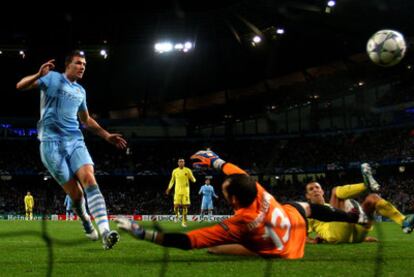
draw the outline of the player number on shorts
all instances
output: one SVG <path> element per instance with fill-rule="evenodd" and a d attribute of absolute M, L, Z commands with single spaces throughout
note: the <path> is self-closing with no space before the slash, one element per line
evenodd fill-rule
<path fill-rule="evenodd" d="M 272 213 L 271 222 L 270 226 L 266 226 L 265 230 L 266 230 L 265 238 L 266 237 L 270 236 L 270 237 L 274 243 L 278 250 L 282 250 L 284 247 L 284 243 L 286 243 L 289 239 L 290 235 L 290 231 L 291 225 L 289 220 L 283 213 L 281 209 L 277 208 L 275 208 Z M 273 228 L 277 227 L 285 230 L 285 233 L 281 239 L 278 234 L 277 234 Z M 278 218 L 282 219 L 279 222 L 277 226 Z"/>

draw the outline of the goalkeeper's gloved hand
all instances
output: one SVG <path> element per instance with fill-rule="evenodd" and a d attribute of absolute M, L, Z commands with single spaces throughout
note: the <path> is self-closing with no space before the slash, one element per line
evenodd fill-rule
<path fill-rule="evenodd" d="M 137 224 L 134 220 L 131 220 L 127 218 L 123 217 L 117 217 L 115 220 L 117 223 L 118 228 L 123 230 L 129 233 L 133 236 L 140 239 L 144 239 L 145 233 L 145 229 Z"/>
<path fill-rule="evenodd" d="M 221 170 L 222 167 L 226 162 L 220 158 L 217 154 L 210 150 L 200 150 L 191 156 L 192 161 L 193 160 L 198 160 L 198 162 L 194 162 L 193 165 L 195 167 L 204 167 L 213 168 L 217 170 Z"/>

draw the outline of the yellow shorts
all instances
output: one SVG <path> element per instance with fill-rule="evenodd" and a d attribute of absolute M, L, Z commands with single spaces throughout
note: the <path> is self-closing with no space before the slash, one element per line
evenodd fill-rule
<path fill-rule="evenodd" d="M 320 235 L 326 242 L 331 243 L 356 243 L 363 242 L 365 238 L 368 234 L 371 229 L 358 224 L 355 224 L 343 222 L 327 222 L 323 223 L 326 227 Z"/>
<path fill-rule="evenodd" d="M 189 195 L 179 194 L 175 194 L 174 197 L 174 205 L 190 205 L 190 199 Z"/>
<path fill-rule="evenodd" d="M 26 212 L 31 213 L 33 209 L 33 207 L 27 207 L 25 208 Z"/>
<path fill-rule="evenodd" d="M 369 234 L 367 233 L 373 229 L 372 227 L 368 228 L 358 224 L 355 224 L 353 228 L 353 232 L 352 237 L 350 241 L 352 243 L 356 243 L 363 242 L 366 237 Z"/>

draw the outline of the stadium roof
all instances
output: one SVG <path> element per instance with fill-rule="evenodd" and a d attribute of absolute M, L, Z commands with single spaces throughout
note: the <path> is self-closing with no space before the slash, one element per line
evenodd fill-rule
<path fill-rule="evenodd" d="M 25 95 L 15 92 L 15 84 L 22 76 L 36 72 L 42 62 L 56 57 L 58 69 L 62 71 L 64 54 L 73 49 L 85 49 L 88 62 L 87 70 L 82 82 L 88 93 L 89 109 L 105 117 L 112 110 L 138 106 L 142 109 L 148 107 L 207 95 L 254 86 L 264 80 L 270 80 L 307 69 L 343 61 L 353 62 L 349 58 L 358 53 L 364 53 L 367 40 L 375 31 L 386 28 L 399 30 L 408 38 L 413 37 L 413 20 L 414 1 L 400 0 L 338 0 L 333 8 L 327 12 L 327 1 L 305 0 L 290 1 L 278 0 L 210 1 L 175 1 L 156 2 L 137 8 L 129 8 L 120 4 L 101 8 L 99 12 L 79 9 L 75 11 L 61 10 L 54 12 L 20 12 L 3 10 L 0 19 L 0 52 L 2 93 L 7 101 L 0 101 L 0 117 L 21 116 L 38 116 L 38 97 L 36 93 Z M 195 44 L 194 50 L 187 53 L 158 54 L 154 52 L 154 42 L 168 40 L 177 41 L 189 40 Z M 250 39 L 255 34 L 265 35 L 263 43 L 252 48 Z M 101 48 L 108 50 L 108 59 L 103 59 L 98 53 Z M 286 33 L 279 35 L 271 32 L 282 27 Z M 19 49 L 24 50 L 25 58 L 18 54 Z"/>

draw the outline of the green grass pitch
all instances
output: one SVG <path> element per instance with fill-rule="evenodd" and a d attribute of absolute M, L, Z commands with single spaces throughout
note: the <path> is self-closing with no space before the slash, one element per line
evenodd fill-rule
<path fill-rule="evenodd" d="M 47 276 L 49 268 L 52 264 L 52 276 L 217 276 L 376 276 L 413 276 L 414 264 L 414 235 L 403 234 L 400 228 L 392 223 L 382 223 L 376 226 L 371 235 L 379 236 L 382 243 L 372 243 L 333 245 L 307 245 L 305 257 L 300 260 L 265 259 L 253 257 L 219 256 L 207 254 L 205 250 L 184 251 L 176 249 L 166 249 L 149 243 L 136 240 L 125 233 L 121 233 L 121 240 L 115 248 L 109 251 L 104 251 L 100 242 L 90 242 L 84 237 L 80 222 L 67 222 L 47 221 L 44 225 L 39 221 L 0 221 L 0 276 Z M 169 231 L 184 231 L 178 224 L 163 222 L 160 226 Z M 51 239 L 52 251 L 48 251 L 41 231 L 44 226 Z M 190 222 L 189 229 L 202 226 L 202 224 Z M 145 226 L 152 227 L 152 222 L 144 222 Z M 52 260 L 47 259 L 52 256 Z"/>

